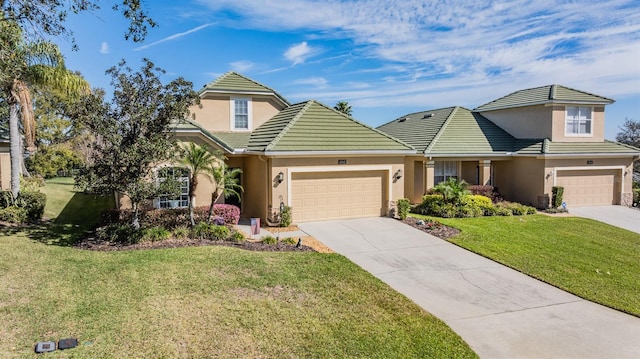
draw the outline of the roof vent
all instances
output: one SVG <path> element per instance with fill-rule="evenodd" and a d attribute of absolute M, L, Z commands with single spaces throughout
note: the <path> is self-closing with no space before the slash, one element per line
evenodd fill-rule
<path fill-rule="evenodd" d="M 404 117 L 406 118 L 402 118 L 398 121 L 401 122 L 406 122 L 404 121 L 411 119 L 408 117 Z"/>
<path fill-rule="evenodd" d="M 430 114 L 426 114 L 422 117 L 425 118 L 430 118 L 434 116 L 436 114 L 432 113 L 428 113 Z"/>

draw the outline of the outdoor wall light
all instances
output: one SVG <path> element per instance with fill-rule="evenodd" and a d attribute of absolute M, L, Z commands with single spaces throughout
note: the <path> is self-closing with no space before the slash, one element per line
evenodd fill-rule
<path fill-rule="evenodd" d="M 403 174 L 401 169 L 398 169 L 395 173 L 393 177 L 396 180 L 398 180 L 402 178 L 402 174 Z"/>
<path fill-rule="evenodd" d="M 275 179 L 278 184 L 283 182 L 284 178 L 284 174 L 283 172 L 279 172 Z"/>

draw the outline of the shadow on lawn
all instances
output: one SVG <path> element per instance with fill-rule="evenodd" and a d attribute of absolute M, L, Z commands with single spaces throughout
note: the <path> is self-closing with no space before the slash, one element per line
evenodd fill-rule
<path fill-rule="evenodd" d="M 91 231 L 99 222 L 101 213 L 108 204 L 109 199 L 104 197 L 86 194 L 77 192 L 71 198 L 60 213 L 57 218 L 37 224 L 25 226 L 5 227 L 0 227 L 0 234 L 5 235 L 13 235 L 24 234 L 31 239 L 46 244 L 62 246 L 73 246 Z"/>

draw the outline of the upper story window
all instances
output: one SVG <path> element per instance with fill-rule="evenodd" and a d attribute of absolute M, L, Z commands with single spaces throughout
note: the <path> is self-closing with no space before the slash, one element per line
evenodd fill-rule
<path fill-rule="evenodd" d="M 566 135 L 578 135 L 587 136 L 592 134 L 592 108 L 590 107 L 566 106 L 566 124 L 565 129 Z"/>
<path fill-rule="evenodd" d="M 436 161 L 434 168 L 434 184 L 438 184 L 445 181 L 450 178 L 458 178 L 458 161 Z"/>
<path fill-rule="evenodd" d="M 250 98 L 231 98 L 231 130 L 250 130 L 251 120 L 251 102 Z"/>

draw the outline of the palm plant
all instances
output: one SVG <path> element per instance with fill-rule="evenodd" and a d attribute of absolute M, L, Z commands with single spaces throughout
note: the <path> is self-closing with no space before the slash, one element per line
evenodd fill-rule
<path fill-rule="evenodd" d="M 352 108 L 348 103 L 347 101 L 339 101 L 334 107 L 335 110 L 342 113 L 347 115 L 347 116 L 351 117 L 352 113 Z"/>
<path fill-rule="evenodd" d="M 20 134 L 19 121 L 21 115 L 27 151 L 34 151 L 36 135 L 32 101 L 29 86 L 38 85 L 70 94 L 77 94 L 89 91 L 89 85 L 83 78 L 67 70 L 64 65 L 64 58 L 57 45 L 46 41 L 26 42 L 19 26 L 14 21 L 0 21 L 0 90 L 8 103 L 9 109 L 10 158 L 11 164 L 11 190 L 13 195 L 17 196 L 20 190 L 20 175 L 22 171 L 23 160 L 22 141 Z"/>
<path fill-rule="evenodd" d="M 214 180 L 214 190 L 212 194 L 211 201 L 208 212 L 207 221 L 209 223 L 213 213 L 214 206 L 220 197 L 227 198 L 231 196 L 237 196 L 240 200 L 241 196 L 240 194 L 244 189 L 239 183 L 239 177 L 242 172 L 241 168 L 230 168 L 223 162 L 216 166 L 209 167 L 209 172 Z"/>
<path fill-rule="evenodd" d="M 458 180 L 455 178 L 451 177 L 446 180 L 440 183 L 433 187 L 433 191 L 442 195 L 443 196 L 443 200 L 447 203 L 457 204 L 464 196 L 470 193 L 467 189 L 468 185 L 466 181 L 462 180 Z"/>
<path fill-rule="evenodd" d="M 189 210 L 189 216 L 191 225 L 194 226 L 195 224 L 193 203 L 195 199 L 195 195 L 198 184 L 198 175 L 204 175 L 211 179 L 211 175 L 210 168 L 224 161 L 224 157 L 220 151 L 212 150 L 206 146 L 200 146 L 191 142 L 187 145 L 182 145 L 179 150 L 180 156 L 179 162 L 187 168 L 190 172 L 189 193 L 189 202 L 188 206 Z"/>

